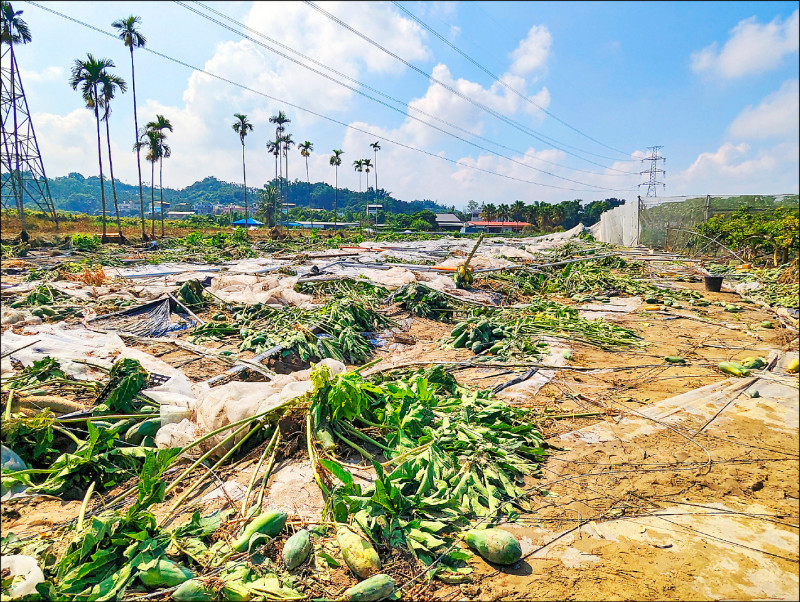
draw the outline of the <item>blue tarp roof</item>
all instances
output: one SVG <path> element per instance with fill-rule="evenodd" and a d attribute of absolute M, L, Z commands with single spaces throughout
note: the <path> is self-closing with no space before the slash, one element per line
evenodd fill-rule
<path fill-rule="evenodd" d="M 233 225 L 251 225 L 258 226 L 263 225 L 263 222 L 261 222 L 252 218 L 247 218 L 247 220 L 241 219 L 233 222 Z"/>

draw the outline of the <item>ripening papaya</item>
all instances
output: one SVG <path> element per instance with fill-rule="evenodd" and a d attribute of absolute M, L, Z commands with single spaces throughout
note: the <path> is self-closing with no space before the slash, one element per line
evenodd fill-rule
<path fill-rule="evenodd" d="M 475 550 L 485 559 L 496 564 L 509 565 L 518 561 L 522 555 L 520 543 L 512 534 L 504 530 L 491 528 L 482 530 L 471 530 L 466 534 L 465 541 L 469 547 Z"/>

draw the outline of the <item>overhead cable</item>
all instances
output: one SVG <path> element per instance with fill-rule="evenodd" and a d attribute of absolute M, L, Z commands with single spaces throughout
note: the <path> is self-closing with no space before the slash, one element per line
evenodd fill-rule
<path fill-rule="evenodd" d="M 303 0 L 307 5 L 354 34 L 382 51 L 432 82 L 441 86 L 458 97 L 486 112 L 517 130 L 534 138 L 547 145 L 586 162 L 603 168 L 629 174 L 633 173 L 606 166 L 571 152 L 545 139 L 538 133 L 524 125 L 510 118 L 505 116 L 484 104 L 474 100 L 460 91 L 407 61 L 368 36 L 357 30 L 344 21 L 319 6 L 311 0 Z"/>
<path fill-rule="evenodd" d="M 530 97 L 518 91 L 467 54 L 453 44 L 443 36 L 427 24 L 404 7 L 397 1 L 393 1 L 393 4 L 420 25 L 439 39 L 448 46 L 481 70 L 504 87 L 535 107 L 565 126 L 588 139 L 606 148 L 627 156 L 631 154 L 606 144 L 567 123 L 537 103 Z M 622 161 L 622 159 L 618 159 L 585 151 L 580 151 L 588 154 L 616 161 Z M 625 159 L 628 161 L 637 161 L 634 159 Z M 569 146 L 562 142 L 562 145 Z"/>
<path fill-rule="evenodd" d="M 432 152 L 399 142 L 372 132 L 343 122 L 313 110 L 273 96 L 222 76 L 211 72 L 145 46 L 141 50 L 242 89 L 255 94 L 347 128 L 384 141 L 403 148 L 445 161 L 449 163 L 509 180 L 555 189 L 577 192 L 597 192 L 599 190 L 570 188 L 548 184 L 516 177 L 481 168 L 459 160 L 454 160 Z M 115 34 L 97 27 L 33 1 L 26 0 L 30 5 L 87 28 L 112 38 L 117 39 Z M 618 190 L 604 189 L 608 191 L 629 192 L 634 188 L 616 189 Z"/>
<path fill-rule="evenodd" d="M 414 120 L 478 149 L 495 155 L 531 170 L 572 183 L 593 187 L 599 190 L 616 190 L 565 177 L 549 172 L 472 142 L 420 119 L 369 95 L 362 91 L 301 62 L 296 59 L 257 40 L 194 8 L 179 0 L 174 0 L 175 3 L 200 16 L 292 62 L 332 82 Z M 462 132 L 524 156 L 526 152 L 511 148 L 463 128 L 450 122 L 413 107 L 384 93 L 358 81 L 292 49 L 200 2 L 193 2 L 249 31 L 253 32 L 306 59 L 336 74 L 340 77 L 353 82 L 397 103 L 404 105 L 408 109 L 413 110 Z M 556 166 L 596 176 L 608 176 L 620 177 L 624 175 L 639 175 L 638 172 L 629 174 L 605 174 L 572 168 L 567 168 L 554 162 L 537 157 L 536 160 Z"/>

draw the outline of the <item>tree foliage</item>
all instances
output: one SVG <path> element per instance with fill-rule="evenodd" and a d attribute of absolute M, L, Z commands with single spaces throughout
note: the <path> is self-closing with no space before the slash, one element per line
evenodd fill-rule
<path fill-rule="evenodd" d="M 729 214 L 716 215 L 696 228 L 698 233 L 718 241 L 730 248 L 739 250 L 751 258 L 766 254 L 772 254 L 774 266 L 788 261 L 790 255 L 797 256 L 800 250 L 798 207 L 778 207 L 771 211 L 755 211 L 746 205 Z"/>

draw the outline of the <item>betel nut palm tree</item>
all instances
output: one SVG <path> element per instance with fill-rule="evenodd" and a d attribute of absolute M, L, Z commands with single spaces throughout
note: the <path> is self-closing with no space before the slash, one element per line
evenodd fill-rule
<path fill-rule="evenodd" d="M 173 132 L 173 127 L 170 121 L 163 115 L 157 113 L 156 120 L 148 122 L 145 127 L 148 130 L 153 130 L 158 131 L 161 135 L 159 139 L 160 145 L 160 152 L 158 153 L 160 176 L 159 174 L 160 184 L 161 225 L 161 237 L 163 238 L 165 234 L 164 229 L 164 215 L 163 192 L 163 159 L 171 157 L 171 149 L 166 143 L 166 130 Z"/>
<path fill-rule="evenodd" d="M 363 158 L 363 168 L 366 174 L 367 188 L 367 192 L 369 189 L 369 176 L 370 170 L 374 167 L 370 159 L 365 158 L 364 160 Z"/>
<path fill-rule="evenodd" d="M 363 159 L 356 159 L 353 163 L 354 170 L 359 173 L 359 193 L 363 192 L 362 191 L 361 180 L 361 175 L 363 172 L 363 163 L 364 163 Z"/>
<path fill-rule="evenodd" d="M 285 130 L 285 124 L 291 122 L 283 111 L 279 111 L 277 115 L 272 116 L 267 120 L 271 123 L 276 124 L 276 130 L 275 139 L 278 144 L 278 156 L 280 165 L 278 182 L 281 190 L 281 196 L 283 196 L 283 190 L 282 177 L 283 173 L 282 162 L 282 157 L 281 153 L 282 149 L 282 137 Z"/>
<path fill-rule="evenodd" d="M 335 167 L 335 195 L 333 211 L 334 211 L 334 229 L 338 228 L 338 215 L 337 211 L 338 197 L 338 168 L 342 162 L 341 155 L 345 151 L 334 149 L 329 161 L 330 165 Z"/>
<path fill-rule="evenodd" d="M 286 197 L 285 202 L 289 204 L 289 186 L 290 184 L 288 176 L 288 151 L 295 143 L 290 133 L 282 136 L 281 138 L 283 146 L 283 153 L 285 174 L 286 184 Z"/>
<path fill-rule="evenodd" d="M 298 145 L 298 149 L 301 155 L 305 160 L 307 175 L 308 192 L 308 196 L 307 203 L 309 208 L 311 208 L 310 193 L 310 181 L 308 165 L 308 159 L 310 155 L 313 150 L 313 143 L 309 141 L 305 141 Z"/>
<path fill-rule="evenodd" d="M 101 85 L 106 69 L 115 66 L 113 60 L 104 58 L 96 59 L 90 52 L 85 60 L 75 59 L 69 82 L 72 88 L 76 90 L 80 87 L 83 100 L 88 108 L 94 111 L 96 121 L 98 148 L 98 160 L 100 173 L 102 216 L 102 242 L 107 242 L 106 207 L 101 144 L 99 106 L 100 102 L 98 89 Z"/>
<path fill-rule="evenodd" d="M 375 162 L 374 161 L 375 177 L 375 194 L 377 195 L 378 190 L 377 167 L 377 153 L 381 148 L 378 140 L 370 144 L 370 146 L 373 149 Z"/>
<path fill-rule="evenodd" d="M 144 128 L 140 138 L 134 148 L 138 153 L 143 148 L 147 151 L 145 157 L 147 161 L 151 163 L 151 237 L 155 239 L 155 225 L 154 184 L 154 171 L 155 163 L 159 160 L 162 150 L 162 144 L 163 134 L 158 130 Z"/>
<path fill-rule="evenodd" d="M 11 179 L 21 230 L 20 237 L 23 242 L 27 242 L 29 236 L 27 232 L 24 211 L 18 133 L 18 122 L 16 96 L 16 85 L 15 80 L 16 76 L 14 46 L 20 44 L 27 44 L 33 40 L 28 25 L 21 17 L 22 11 L 15 11 L 9 2 L 3 1 L 0 5 L 0 38 L 3 44 L 8 44 L 10 54 L 9 58 L 11 101 L 13 120 L 15 166 Z"/>
<path fill-rule="evenodd" d="M 123 94 L 127 89 L 127 84 L 121 77 L 107 72 L 104 72 L 101 76 L 101 90 L 99 101 L 104 113 L 102 119 L 105 123 L 106 127 L 106 134 L 109 169 L 118 235 L 120 244 L 125 242 L 121 227 L 121 222 L 119 214 L 119 205 L 116 190 L 110 139 L 110 132 L 109 119 L 111 111 L 111 102 L 114 98 L 118 88 Z"/>
<path fill-rule="evenodd" d="M 142 234 L 142 238 L 146 240 L 145 218 L 140 155 L 140 135 L 138 122 L 135 79 L 134 48 L 144 48 L 146 44 L 146 38 L 137 30 L 142 18 L 131 15 L 125 18 L 114 21 L 111 26 L 118 30 L 118 36 L 130 50 L 131 64 L 131 78 L 134 114 L 135 138 L 137 142 L 134 146 L 137 156 L 137 165 L 140 205 L 140 215 Z"/>
<path fill-rule="evenodd" d="M 253 126 L 248 120 L 247 116 L 243 114 L 237 113 L 234 116 L 236 120 L 232 125 L 232 128 L 239 136 L 242 147 L 243 179 L 244 189 L 245 215 L 245 228 L 248 224 L 248 210 L 247 191 L 246 180 L 245 157 L 245 139 L 249 131 L 253 131 Z"/>
<path fill-rule="evenodd" d="M 279 186 L 280 181 L 278 171 L 279 157 L 281 153 L 281 140 L 279 139 L 267 141 L 266 145 L 268 152 L 272 154 L 275 158 L 275 185 Z"/>

